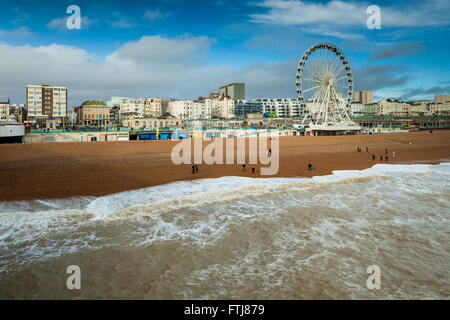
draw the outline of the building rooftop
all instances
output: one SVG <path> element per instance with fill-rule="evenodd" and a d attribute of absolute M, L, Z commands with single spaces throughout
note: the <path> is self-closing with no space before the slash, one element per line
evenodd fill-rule
<path fill-rule="evenodd" d="M 92 100 L 90 99 L 86 101 L 81 104 L 81 106 L 85 106 L 96 105 L 106 106 L 106 104 L 101 100 L 103 99 L 96 100 Z"/>

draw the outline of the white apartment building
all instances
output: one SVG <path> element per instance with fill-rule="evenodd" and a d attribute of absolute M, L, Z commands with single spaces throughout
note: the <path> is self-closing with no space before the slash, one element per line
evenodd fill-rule
<path fill-rule="evenodd" d="M 436 95 L 434 96 L 434 100 L 435 104 L 441 103 L 442 104 L 449 104 L 450 102 L 450 95 L 446 94 L 448 95 Z"/>
<path fill-rule="evenodd" d="M 144 108 L 144 117 L 148 117 L 153 118 L 153 117 L 157 118 L 162 116 L 163 112 L 162 107 L 162 100 L 158 98 L 152 98 L 148 97 L 150 98 L 146 98 Z"/>
<path fill-rule="evenodd" d="M 129 119 L 142 118 L 161 117 L 163 112 L 162 107 L 162 99 L 156 98 L 146 97 L 148 98 L 121 98 L 119 105 L 120 105 L 119 115 L 121 121 Z M 109 104 L 114 106 L 118 101 L 119 97 L 113 97 L 109 103 Z"/>
<path fill-rule="evenodd" d="M 32 121 L 36 119 L 36 117 L 45 117 L 52 116 L 64 122 L 67 116 L 67 87 L 63 86 L 52 86 L 43 84 L 39 85 L 32 85 L 28 84 L 26 87 L 26 105 L 28 116 L 27 115 L 28 120 Z"/>
<path fill-rule="evenodd" d="M 226 98 L 221 98 L 219 99 L 204 99 L 206 100 L 210 100 L 211 102 L 211 117 L 213 118 L 230 119 L 235 117 L 235 100 Z"/>
<path fill-rule="evenodd" d="M 378 111 L 378 104 L 374 103 L 370 104 L 352 103 L 349 108 L 349 116 L 356 117 L 372 115 L 372 116 L 377 115 Z"/>
<path fill-rule="evenodd" d="M 210 99 L 206 99 L 202 100 L 194 101 L 192 107 L 192 118 L 190 119 L 211 119 L 211 114 L 212 100 Z"/>
<path fill-rule="evenodd" d="M 140 118 L 144 118 L 146 98 L 130 98 L 128 99 L 122 99 L 120 106 L 119 116 L 121 121 L 129 119 Z"/>
<path fill-rule="evenodd" d="M 229 119 L 234 117 L 235 100 L 224 98 L 219 99 L 203 99 L 194 101 L 190 100 L 183 100 L 169 101 L 168 111 L 171 115 L 181 119 L 191 119 L 191 120 L 216 118 Z"/>
<path fill-rule="evenodd" d="M 275 114 L 278 117 L 299 117 L 303 116 L 305 107 L 304 107 L 303 103 L 296 98 L 275 98 L 271 99 L 267 98 L 263 98 L 261 99 L 254 99 L 253 102 L 257 102 L 261 104 L 263 113 Z"/>
<path fill-rule="evenodd" d="M 183 100 L 169 101 L 168 111 L 171 115 L 181 119 L 188 119 L 195 120 L 216 118 L 229 119 L 235 117 L 235 100 L 226 98 L 219 99 L 202 99 L 194 101 L 190 100 Z"/>
<path fill-rule="evenodd" d="M 10 111 L 10 102 L 9 100 L 6 102 L 0 102 L 0 121 L 9 121 L 10 119 L 10 115 L 9 117 Z"/>
<path fill-rule="evenodd" d="M 429 115 L 430 113 L 430 106 L 429 108 L 430 102 L 428 101 L 417 101 L 415 102 L 409 103 L 408 114 L 414 116 L 418 116 Z"/>
<path fill-rule="evenodd" d="M 450 115 L 450 103 L 432 103 L 434 104 L 429 104 L 429 113 L 432 115 Z"/>
<path fill-rule="evenodd" d="M 392 99 L 382 99 L 378 104 L 378 114 L 381 115 L 401 116 L 408 115 L 409 113 L 409 104 L 404 102 L 400 100 Z"/>
<path fill-rule="evenodd" d="M 358 103 L 365 105 L 372 104 L 373 102 L 373 90 L 364 90 L 362 91 L 355 91 L 353 94 L 353 102 Z"/>
<path fill-rule="evenodd" d="M 176 100 L 174 101 L 169 101 L 168 106 L 168 113 L 169 113 L 173 116 L 180 119 L 190 119 L 194 116 L 193 111 L 193 106 L 194 102 L 191 100 Z"/>

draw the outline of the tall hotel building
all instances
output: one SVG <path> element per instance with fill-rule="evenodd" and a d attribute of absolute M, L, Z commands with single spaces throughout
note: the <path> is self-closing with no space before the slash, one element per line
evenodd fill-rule
<path fill-rule="evenodd" d="M 373 91 L 371 90 L 364 90 L 362 91 L 355 91 L 353 95 L 353 102 L 358 103 L 365 105 L 373 104 Z"/>
<path fill-rule="evenodd" d="M 26 98 L 27 120 L 30 121 L 36 120 L 36 118 L 48 118 L 50 115 L 59 120 L 63 123 L 65 123 L 67 116 L 67 87 L 63 86 L 52 86 L 44 84 L 39 85 L 26 85 Z"/>

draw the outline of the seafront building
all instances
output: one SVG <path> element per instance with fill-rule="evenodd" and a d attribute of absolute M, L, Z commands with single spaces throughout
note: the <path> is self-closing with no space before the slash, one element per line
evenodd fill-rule
<path fill-rule="evenodd" d="M 164 115 L 168 114 L 168 110 L 169 102 L 168 100 L 161 100 L 161 107 L 162 115 Z"/>
<path fill-rule="evenodd" d="M 81 104 L 81 106 L 75 108 L 76 116 L 78 125 L 89 126 L 104 126 L 110 123 L 110 109 L 101 99 L 95 100 L 89 99 Z"/>
<path fill-rule="evenodd" d="M 219 88 L 219 96 L 222 97 L 228 97 L 234 100 L 245 100 L 245 84 L 243 83 L 233 83 L 226 85 Z"/>
<path fill-rule="evenodd" d="M 450 114 L 450 102 L 444 103 L 433 103 L 429 101 L 425 101 L 403 102 L 402 100 L 389 98 L 390 99 L 382 99 L 378 104 L 378 115 L 383 116 L 429 116 L 446 115 Z M 438 101 L 445 101 L 445 99 L 442 99 Z"/>
<path fill-rule="evenodd" d="M 274 98 L 270 99 L 264 98 L 262 99 L 255 99 L 251 101 L 253 102 L 261 104 L 262 112 L 264 113 L 273 114 L 279 117 L 302 117 L 305 112 L 305 105 L 297 98 Z"/>
<path fill-rule="evenodd" d="M 450 102 L 446 102 L 448 103 L 438 103 L 430 104 L 429 107 L 429 113 L 436 116 L 439 115 L 450 115 Z"/>
<path fill-rule="evenodd" d="M 144 98 L 130 98 L 128 99 L 124 99 L 121 101 L 119 114 L 120 116 L 120 121 L 122 121 L 135 118 L 144 118 L 145 110 L 145 105 L 146 99 Z"/>
<path fill-rule="evenodd" d="M 144 117 L 160 117 L 163 115 L 162 106 L 162 100 L 159 98 L 153 98 L 149 97 L 145 99 L 144 110 Z"/>
<path fill-rule="evenodd" d="M 212 100 L 210 99 L 206 99 L 202 97 L 197 98 L 199 99 L 193 101 L 192 108 L 191 119 L 197 119 L 202 120 L 207 119 L 211 119 L 212 109 Z"/>
<path fill-rule="evenodd" d="M 158 98 L 152 98 L 150 97 L 146 98 L 130 98 L 122 99 L 120 103 L 119 115 L 120 121 L 136 118 L 155 117 L 161 117 L 163 113 L 162 108 L 162 100 Z"/>
<path fill-rule="evenodd" d="M 113 124 L 120 124 L 120 104 L 119 106 L 115 105 L 115 106 L 110 107 L 110 123 Z"/>
<path fill-rule="evenodd" d="M 246 117 L 248 114 L 252 114 L 256 113 L 261 114 L 261 118 L 262 116 L 262 104 L 259 102 L 250 102 L 243 100 L 241 101 L 237 101 L 234 108 L 235 110 L 235 117 L 240 118 Z"/>
<path fill-rule="evenodd" d="M 192 100 L 172 100 L 174 101 L 169 101 L 168 106 L 167 112 L 171 115 L 177 118 L 182 119 L 189 119 L 193 118 L 193 107 L 194 101 Z"/>
<path fill-rule="evenodd" d="M 368 104 L 356 103 L 352 103 L 350 106 L 350 115 L 354 117 L 367 116 L 376 116 L 378 113 L 378 104 L 376 103 Z"/>
<path fill-rule="evenodd" d="M 229 98 L 225 96 L 222 96 L 218 99 L 211 99 L 211 118 L 230 119 L 234 118 L 235 116 L 235 100 L 231 98 Z"/>
<path fill-rule="evenodd" d="M 405 102 L 404 102 L 400 99 L 394 99 L 391 98 L 387 99 L 382 99 L 378 104 L 378 115 L 387 116 L 387 115 L 394 116 L 404 116 L 409 114 L 409 104 Z"/>
<path fill-rule="evenodd" d="M 235 117 L 235 103 L 236 101 L 228 97 L 223 97 L 217 98 L 215 95 L 213 99 L 200 97 L 196 100 L 181 100 L 169 101 L 168 113 L 171 115 L 181 119 L 189 119 L 193 120 L 198 119 L 209 119 L 213 118 L 230 119 Z"/>
<path fill-rule="evenodd" d="M 426 101 L 422 100 L 424 101 L 418 101 L 410 102 L 408 108 L 408 113 L 409 115 L 418 116 L 430 115 L 430 101 Z"/>
<path fill-rule="evenodd" d="M 67 118 L 67 87 L 63 86 L 52 86 L 45 84 L 36 85 L 28 84 L 26 87 L 26 100 L 27 120 L 36 122 L 37 118 L 47 118 L 52 117 L 64 124 Z"/>
<path fill-rule="evenodd" d="M 0 121 L 9 121 L 10 117 L 10 101 L 9 98 L 7 102 L 0 102 Z"/>
<path fill-rule="evenodd" d="M 142 118 L 138 119 L 129 119 L 123 121 L 123 127 L 134 130 L 141 130 L 139 129 L 146 130 L 144 129 L 150 130 L 161 129 L 163 128 L 168 129 L 181 128 L 184 126 L 184 122 L 182 119 L 170 118 L 171 119 L 163 118 Z"/>
<path fill-rule="evenodd" d="M 435 104 L 450 104 L 450 95 L 436 95 L 435 94 L 434 99 Z"/>
<path fill-rule="evenodd" d="M 364 105 L 368 105 L 373 104 L 373 91 L 371 90 L 365 90 L 363 91 L 355 91 L 353 94 L 353 102 L 355 103 L 359 103 Z"/>

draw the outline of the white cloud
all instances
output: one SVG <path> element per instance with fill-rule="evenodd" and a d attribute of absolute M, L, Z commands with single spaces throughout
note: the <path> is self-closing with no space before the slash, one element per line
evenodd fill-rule
<path fill-rule="evenodd" d="M 0 66 L 3 76 L 9 80 L 0 83 L 0 96 L 11 96 L 14 102 L 25 102 L 25 85 L 29 83 L 45 83 L 68 86 L 69 92 L 69 105 L 77 105 L 90 97 L 108 99 L 112 96 L 155 96 L 165 98 L 195 98 L 200 95 L 205 95 L 218 90 L 219 86 L 231 82 L 245 82 L 248 98 L 281 96 L 295 97 L 295 73 L 296 63 L 295 59 L 285 62 L 265 64 L 256 63 L 239 69 L 226 65 L 213 64 L 209 59 L 209 49 L 214 40 L 207 37 L 192 37 L 185 35 L 180 37 L 166 38 L 159 36 L 146 36 L 137 41 L 129 42 L 102 59 L 80 48 L 55 44 L 37 47 L 27 46 L 13 46 L 0 42 Z"/>
<path fill-rule="evenodd" d="M 305 25 L 313 23 L 325 22 L 339 25 L 358 24 L 364 23 L 366 19 L 365 9 L 364 5 L 351 3 L 347 3 L 340 1 L 331 1 L 327 4 L 311 3 L 295 0 L 266 0 L 256 5 L 270 9 L 267 13 L 255 14 L 251 14 L 251 21 L 255 22 L 288 25 Z"/>
<path fill-rule="evenodd" d="M 116 21 L 109 21 L 110 25 L 117 28 L 130 28 L 134 26 L 134 25 L 126 20 L 120 20 Z"/>
<path fill-rule="evenodd" d="M 0 37 L 14 37 L 12 38 L 21 37 L 27 37 L 32 35 L 32 34 L 29 28 L 24 26 L 11 30 L 0 30 Z"/>
<path fill-rule="evenodd" d="M 66 23 L 67 17 L 64 17 L 60 18 L 55 18 L 50 21 L 46 26 L 49 29 L 55 29 L 62 30 L 66 28 Z"/>
<path fill-rule="evenodd" d="M 166 38 L 159 36 L 143 36 L 140 40 L 128 42 L 111 55 L 107 56 L 106 60 L 115 62 L 122 61 L 130 61 L 141 64 L 151 64 L 164 62 L 170 64 L 175 64 L 179 62 L 193 61 L 197 59 L 203 59 L 207 57 L 211 44 L 214 40 L 204 36 L 194 37 L 185 36 L 170 38 Z"/>
<path fill-rule="evenodd" d="M 171 15 L 171 14 L 172 13 L 168 12 L 163 13 L 158 10 L 149 10 L 144 14 L 144 18 L 145 18 L 151 21 L 161 19 L 163 19 Z"/>
<path fill-rule="evenodd" d="M 319 34 L 325 36 L 329 36 L 341 39 L 352 40 L 362 39 L 364 38 L 362 35 L 355 33 L 343 31 L 339 31 L 334 29 L 330 27 L 303 27 L 301 30 L 304 32 L 312 34 Z"/>
<path fill-rule="evenodd" d="M 333 0 L 326 3 L 315 3 L 297 0 L 265 0 L 255 5 L 268 9 L 267 13 L 250 14 L 251 21 L 259 23 L 264 23 L 286 25 L 308 25 L 321 23 L 330 26 L 365 26 L 368 15 L 365 10 L 372 3 L 365 3 L 352 1 L 348 2 Z M 381 27 L 388 27 L 438 26 L 450 24 L 450 2 L 447 0 L 427 0 L 417 3 L 413 3 L 407 6 L 402 7 L 393 5 L 388 6 L 380 5 L 381 11 Z"/>

